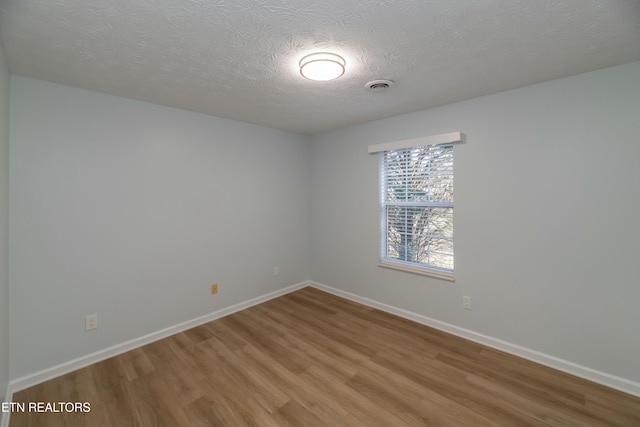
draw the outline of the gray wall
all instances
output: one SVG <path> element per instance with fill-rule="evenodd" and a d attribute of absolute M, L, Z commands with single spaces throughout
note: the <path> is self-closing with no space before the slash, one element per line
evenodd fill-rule
<path fill-rule="evenodd" d="M 9 100 L 10 84 L 9 72 L 3 48 L 0 43 L 0 402 L 4 397 L 9 379 L 9 286 L 8 266 L 9 252 L 8 246 L 9 192 L 9 122 L 10 98 Z"/>
<path fill-rule="evenodd" d="M 635 306 L 640 299 L 640 225 L 640 178 L 639 63 L 634 63 L 308 137 L 271 129 L 19 77 L 11 77 L 11 189 L 10 204 L 11 378 L 17 378 L 305 280 L 312 280 L 633 381 L 640 381 L 640 310 Z M 465 132 L 468 142 L 455 146 L 456 200 L 455 223 L 456 283 L 378 267 L 378 160 L 366 152 L 367 145 L 458 130 Z M 99 313 L 99 329 L 84 333 L 84 315 Z M 6 372 L 6 336 L 2 337 L 0 372 Z M 461 295 L 473 296 L 473 311 L 462 310 Z M 6 332 L 6 298 L 2 299 L 1 333 Z M 208 294 L 212 281 L 221 284 L 218 296 Z M 6 197 L 0 197 L 0 223 L 6 209 Z M 281 277 L 271 276 L 274 265 L 280 265 Z M 3 83 L 2 101 L 8 101 Z"/>
<path fill-rule="evenodd" d="M 311 151 L 311 274 L 312 280 L 623 378 L 640 382 L 640 311 L 637 306 L 640 299 L 640 164 L 640 62 L 611 68 L 313 136 Z M 464 131 L 468 142 L 455 146 L 455 283 L 378 267 L 378 157 L 367 153 L 367 145 L 443 133 L 452 131 Z M 473 297 L 473 311 L 462 309 L 462 295 Z"/>
<path fill-rule="evenodd" d="M 11 377 L 17 378 L 229 306 L 309 279 L 308 140 L 301 135 L 24 78 L 12 76 L 11 123 L 10 275 L 11 291 Z M 85 333 L 84 315 L 98 313 L 99 329 Z M 210 284 L 219 283 L 219 295 L 210 296 Z M 280 266 L 280 277 L 272 276 L 275 265 Z"/>

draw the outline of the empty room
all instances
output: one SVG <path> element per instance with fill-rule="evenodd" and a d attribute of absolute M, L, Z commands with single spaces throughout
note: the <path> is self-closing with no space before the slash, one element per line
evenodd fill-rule
<path fill-rule="evenodd" d="M 640 426 L 640 2 L 636 0 L 54 0 L 0 0 L 0 426 Z"/>

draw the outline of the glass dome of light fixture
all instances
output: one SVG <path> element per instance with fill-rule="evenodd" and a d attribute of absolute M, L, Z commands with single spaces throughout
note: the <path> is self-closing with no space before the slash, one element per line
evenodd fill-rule
<path fill-rule="evenodd" d="M 318 81 L 327 81 L 335 79 L 343 75 L 345 71 L 346 62 L 342 57 L 336 54 L 325 52 L 320 52 L 308 55 L 302 58 L 299 63 L 300 71 L 301 75 L 308 79 Z"/>

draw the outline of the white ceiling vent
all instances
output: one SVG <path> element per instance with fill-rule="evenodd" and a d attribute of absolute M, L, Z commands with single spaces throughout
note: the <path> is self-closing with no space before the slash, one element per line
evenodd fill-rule
<path fill-rule="evenodd" d="M 374 80 L 367 83 L 366 83 L 365 87 L 370 91 L 375 92 L 380 92 L 390 88 L 396 84 L 391 80 L 381 79 L 383 80 Z"/>

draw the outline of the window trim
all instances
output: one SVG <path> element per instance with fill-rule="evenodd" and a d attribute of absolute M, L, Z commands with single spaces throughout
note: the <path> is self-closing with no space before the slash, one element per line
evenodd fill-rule
<path fill-rule="evenodd" d="M 463 141 L 463 133 L 458 131 L 444 134 L 380 144 L 372 145 L 368 147 L 368 152 L 371 154 L 394 150 L 399 150 L 419 146 L 461 142 Z M 390 260 L 383 257 L 381 252 L 378 266 L 380 267 L 392 269 L 436 278 L 453 282 L 455 281 L 454 271 L 442 270 L 432 266 L 421 266 L 415 263 L 406 262 L 401 260 Z M 381 210 L 379 214 L 380 233 L 379 238 L 379 243 L 381 248 L 385 246 L 384 238 L 386 236 L 384 220 L 385 216 L 382 210 L 384 206 L 383 200 L 379 200 Z M 380 173 L 381 169 L 379 165 L 378 170 L 380 186 L 384 178 Z M 379 197 L 381 197 L 381 189 L 378 190 Z"/>
<path fill-rule="evenodd" d="M 442 271 L 432 267 L 423 267 L 413 264 L 404 262 L 399 260 L 391 261 L 381 258 L 378 263 L 378 267 L 382 267 L 407 272 L 420 275 L 432 277 L 448 281 L 455 282 L 454 272 Z"/>
<path fill-rule="evenodd" d="M 448 143 L 453 143 L 462 142 L 464 136 L 462 132 L 457 131 L 444 134 L 392 142 L 373 145 L 368 147 L 368 153 L 371 154 L 378 153 L 382 151 L 399 150 L 399 149 L 410 148 L 418 146 L 433 145 Z"/>

